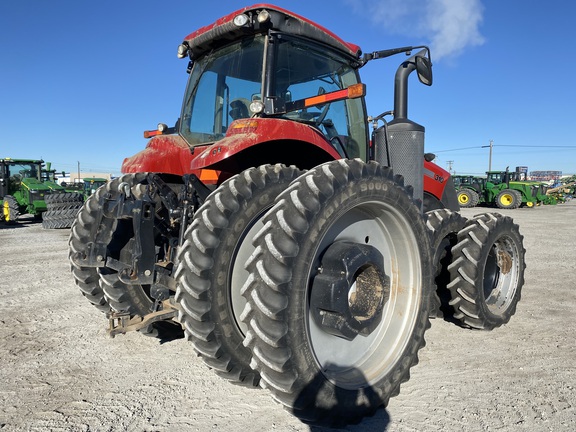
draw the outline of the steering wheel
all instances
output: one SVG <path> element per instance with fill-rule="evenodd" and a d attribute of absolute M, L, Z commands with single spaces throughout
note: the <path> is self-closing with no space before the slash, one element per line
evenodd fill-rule
<path fill-rule="evenodd" d="M 315 121 L 315 126 L 319 127 L 322 124 L 326 117 L 328 111 L 330 107 L 330 103 L 327 103 L 319 114 Z"/>

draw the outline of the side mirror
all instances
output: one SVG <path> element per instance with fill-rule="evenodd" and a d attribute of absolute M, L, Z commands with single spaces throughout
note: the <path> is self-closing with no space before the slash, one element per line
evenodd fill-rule
<path fill-rule="evenodd" d="M 420 82 L 428 86 L 431 86 L 433 81 L 432 70 L 432 65 L 429 58 L 419 55 L 415 57 L 416 63 L 416 69 Z"/>

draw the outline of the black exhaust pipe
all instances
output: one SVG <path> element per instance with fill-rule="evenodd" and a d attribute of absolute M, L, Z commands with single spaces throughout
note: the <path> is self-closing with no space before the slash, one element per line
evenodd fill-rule
<path fill-rule="evenodd" d="M 374 132 L 375 158 L 379 163 L 391 166 L 396 174 L 401 174 L 404 178 L 405 185 L 412 186 L 414 199 L 419 200 L 421 210 L 423 201 L 424 153 L 424 140 L 425 128 L 418 124 L 408 119 L 407 113 L 408 97 L 408 77 L 416 68 L 416 57 L 425 55 L 426 50 L 422 50 L 402 63 L 397 70 L 395 76 L 394 103 L 394 118 L 386 125 Z"/>

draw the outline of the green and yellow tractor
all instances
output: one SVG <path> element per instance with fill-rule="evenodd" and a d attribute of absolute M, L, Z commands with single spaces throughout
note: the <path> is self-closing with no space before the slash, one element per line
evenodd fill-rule
<path fill-rule="evenodd" d="M 15 223 L 22 214 L 31 214 L 38 218 L 46 211 L 46 207 L 45 196 L 52 193 L 52 185 L 47 182 L 43 182 L 41 176 L 42 168 L 44 161 L 31 159 L 17 159 L 5 158 L 0 160 L 0 197 L 2 200 L 2 219 L 8 223 Z"/>
<path fill-rule="evenodd" d="M 51 164 L 39 159 L 19 159 L 5 158 L 0 160 L 0 199 L 2 199 L 2 211 L 0 219 L 9 224 L 15 224 L 22 214 L 32 214 L 37 220 L 42 219 L 43 228 L 69 228 L 83 202 L 82 194 L 69 192 L 55 181 L 55 170 L 51 170 Z"/>
<path fill-rule="evenodd" d="M 485 201 L 484 194 L 486 179 L 482 177 L 478 177 L 470 175 L 455 175 L 452 177 L 454 180 L 454 184 L 456 188 L 458 202 L 461 208 L 465 208 L 474 207 Z"/>
<path fill-rule="evenodd" d="M 543 197 L 540 195 L 541 187 L 533 182 L 520 180 L 520 172 L 510 173 L 507 168 L 505 171 L 488 171 L 486 181 L 484 192 L 485 203 L 493 204 L 502 209 L 514 209 L 523 206 L 530 208 L 542 203 Z"/>

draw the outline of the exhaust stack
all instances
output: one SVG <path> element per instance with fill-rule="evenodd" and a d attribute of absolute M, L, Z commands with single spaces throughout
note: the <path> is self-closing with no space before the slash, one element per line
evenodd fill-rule
<path fill-rule="evenodd" d="M 401 174 L 404 178 L 405 185 L 410 185 L 413 189 L 413 196 L 415 200 L 423 201 L 423 185 L 424 169 L 423 164 L 425 128 L 409 119 L 407 115 L 408 93 L 408 77 L 417 67 L 418 57 L 423 57 L 426 50 L 422 50 L 402 63 L 396 71 L 395 80 L 394 103 L 394 118 L 386 125 L 380 128 L 374 133 L 375 158 L 379 163 L 391 166 L 396 174 Z"/>

